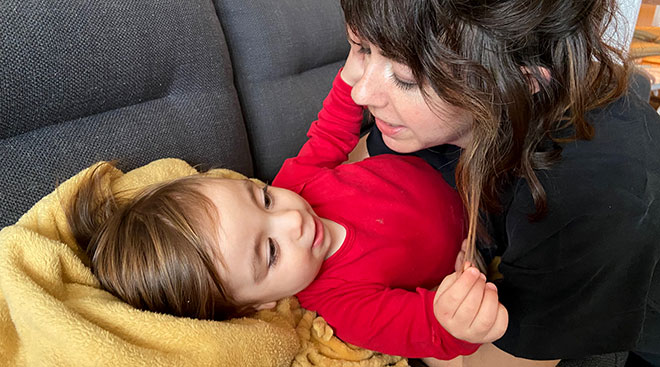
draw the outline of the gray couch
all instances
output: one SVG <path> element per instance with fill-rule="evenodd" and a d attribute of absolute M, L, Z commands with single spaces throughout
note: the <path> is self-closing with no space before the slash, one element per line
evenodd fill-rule
<path fill-rule="evenodd" d="M 324 0 L 218 0 L 214 1 L 133 0 L 3 0 L 0 4 L 0 155 L 5 163 L 0 166 L 0 228 L 13 223 L 40 198 L 53 190 L 57 184 L 96 161 L 118 159 L 122 169 L 130 169 L 162 157 L 176 157 L 203 168 L 224 167 L 266 180 L 271 180 L 285 158 L 295 155 L 305 140 L 305 132 L 314 119 L 348 50 L 339 2 Z"/>
<path fill-rule="evenodd" d="M 79 0 L 2 0 L 0 4 L 0 158 L 0 228 L 13 223 L 38 200 L 62 181 L 96 161 L 118 159 L 120 168 L 128 170 L 163 157 L 177 157 L 203 169 L 218 167 L 230 168 L 267 181 L 272 179 L 285 158 L 295 155 L 305 140 L 305 132 L 315 117 L 348 51 L 339 0 Z M 561 366 L 622 366 L 621 355 L 609 355 L 590 360 L 563 362 Z"/>

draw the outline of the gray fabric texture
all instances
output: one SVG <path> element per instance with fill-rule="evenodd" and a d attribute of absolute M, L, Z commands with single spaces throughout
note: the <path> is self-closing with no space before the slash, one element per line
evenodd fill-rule
<path fill-rule="evenodd" d="M 119 160 L 121 169 L 130 169 L 158 158 L 177 157 L 202 168 L 227 167 L 252 175 L 252 163 L 238 98 L 233 82 L 231 65 L 223 33 L 212 4 L 204 1 L 149 0 L 137 2 L 126 0 L 107 2 L 99 0 L 82 1 L 70 0 L 6 0 L 0 3 L 0 90 L 0 155 L 3 159 L 0 174 L 0 227 L 13 223 L 40 198 L 54 189 L 55 185 L 98 160 Z"/>
<path fill-rule="evenodd" d="M 305 133 L 321 108 L 323 99 L 330 90 L 332 81 L 348 53 L 349 47 L 344 30 L 343 15 L 338 1 L 316 0 L 301 1 L 289 0 L 215 0 L 216 8 L 225 33 L 235 71 L 235 80 L 241 102 L 253 156 L 256 176 L 264 180 L 271 180 L 286 158 L 295 156 L 306 139 Z"/>

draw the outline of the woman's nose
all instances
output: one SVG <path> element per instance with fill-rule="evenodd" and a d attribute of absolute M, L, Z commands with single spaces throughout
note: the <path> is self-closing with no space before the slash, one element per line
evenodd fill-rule
<path fill-rule="evenodd" d="M 383 107 L 385 103 L 383 82 L 385 78 L 384 73 L 384 69 L 379 63 L 374 61 L 372 56 L 369 60 L 364 60 L 364 70 L 362 76 L 354 85 L 351 94 L 352 98 L 357 104 L 368 107 Z"/>

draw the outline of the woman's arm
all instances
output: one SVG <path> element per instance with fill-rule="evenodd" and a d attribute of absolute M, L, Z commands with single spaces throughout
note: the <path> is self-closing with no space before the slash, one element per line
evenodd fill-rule
<path fill-rule="evenodd" d="M 506 306 L 510 317 L 508 332 L 493 344 L 512 354 L 532 359 L 573 358 L 635 348 L 647 336 L 654 333 L 648 314 L 654 287 L 652 275 L 660 257 L 658 239 L 660 232 L 657 219 L 660 208 L 656 199 L 657 187 L 648 172 L 657 172 L 658 159 L 631 150 L 609 151 L 603 145 L 613 143 L 613 139 L 602 144 L 598 141 L 580 142 L 563 150 L 563 160 L 540 178 L 548 196 L 548 214 L 540 221 L 530 222 L 527 215 L 535 209 L 527 185 L 520 184 L 514 193 L 512 202 L 505 218 L 507 244 L 499 268 L 503 278 L 497 283 L 501 302 Z M 633 123 L 620 123 L 627 130 L 633 130 Z M 649 132 L 658 131 L 649 122 Z M 640 151 L 645 144 L 640 137 Z M 618 114 L 608 113 L 608 119 Z M 605 124 L 598 126 L 603 133 Z M 640 157 L 626 157 L 635 154 Z"/>
<path fill-rule="evenodd" d="M 482 345 L 476 352 L 470 355 L 457 357 L 449 361 L 445 361 L 432 358 L 424 358 L 423 360 L 428 367 L 481 367 L 485 366 L 492 367 L 555 367 L 561 360 L 531 360 L 522 358 L 518 358 L 507 353 L 490 343 Z"/>
<path fill-rule="evenodd" d="M 559 362 L 559 360 L 531 360 L 522 358 L 518 358 L 501 350 L 491 343 L 487 343 L 482 345 L 474 354 L 467 356 L 463 356 L 462 367 L 479 367 L 483 366 L 496 367 L 535 367 L 556 366 Z"/>

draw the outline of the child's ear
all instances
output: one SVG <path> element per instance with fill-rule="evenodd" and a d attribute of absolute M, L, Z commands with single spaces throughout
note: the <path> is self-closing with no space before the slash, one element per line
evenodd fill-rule
<path fill-rule="evenodd" d="M 266 309 L 271 309 L 275 307 L 276 305 L 276 301 L 273 301 L 269 302 L 256 305 L 254 308 L 258 311 Z"/>

